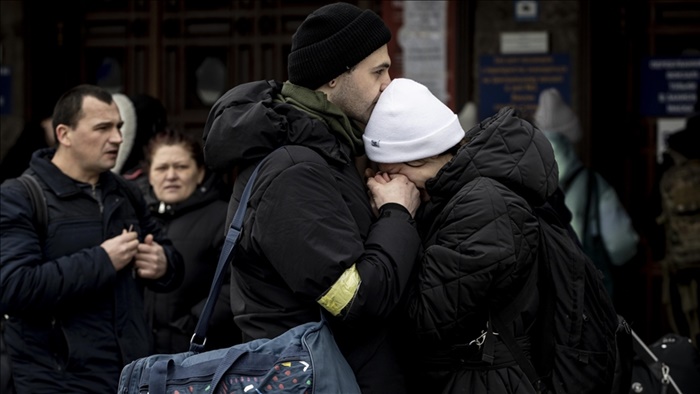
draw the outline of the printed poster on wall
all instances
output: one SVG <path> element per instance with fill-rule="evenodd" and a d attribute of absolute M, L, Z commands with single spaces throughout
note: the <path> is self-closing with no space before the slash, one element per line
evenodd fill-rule
<path fill-rule="evenodd" d="M 640 90 L 640 111 L 643 115 L 653 117 L 684 117 L 692 113 L 697 100 L 698 84 L 700 84 L 700 57 L 683 57 L 679 58 L 657 57 L 650 57 L 643 60 L 640 75 L 641 79 Z"/>
<path fill-rule="evenodd" d="M 479 119 L 482 120 L 494 114 L 504 106 L 511 106 L 519 109 L 525 118 L 531 118 L 537 107 L 539 94 L 543 89 L 554 88 L 558 89 L 564 101 L 571 105 L 571 70 L 569 54 L 540 54 L 538 55 L 484 55 L 480 57 L 479 78 Z"/>

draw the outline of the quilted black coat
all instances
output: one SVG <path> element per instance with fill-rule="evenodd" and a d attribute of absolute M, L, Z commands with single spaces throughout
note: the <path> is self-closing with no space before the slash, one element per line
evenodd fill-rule
<path fill-rule="evenodd" d="M 557 189 L 557 169 L 551 146 L 543 134 L 518 116 L 512 108 L 506 108 L 467 132 L 468 143 L 425 185 L 431 200 L 422 207 L 417 218 L 425 248 L 425 254 L 420 265 L 417 288 L 411 294 L 407 308 L 409 323 L 417 334 L 411 341 L 420 345 L 411 348 L 409 367 L 415 371 L 411 386 L 417 392 L 472 393 L 528 393 L 535 392 L 501 341 L 496 339 L 493 365 L 482 361 L 483 349 L 474 342 L 486 328 L 490 310 L 506 304 L 515 296 L 534 265 L 539 237 L 537 220 L 530 205 L 540 205 Z M 537 294 L 527 294 L 532 300 L 512 327 L 514 335 L 525 349 L 531 350 L 527 334 L 533 325 L 537 306 Z"/>

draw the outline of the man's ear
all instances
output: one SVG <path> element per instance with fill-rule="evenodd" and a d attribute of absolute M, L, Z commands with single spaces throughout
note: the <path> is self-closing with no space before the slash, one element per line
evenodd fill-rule
<path fill-rule="evenodd" d="M 70 127 L 64 124 L 59 124 L 56 129 L 56 135 L 57 141 L 59 145 L 71 146 L 72 142 L 71 141 Z"/>
<path fill-rule="evenodd" d="M 334 88 L 338 86 L 338 79 L 336 78 L 324 84 L 316 90 L 325 93 L 327 97 L 330 97 L 332 92 Z"/>

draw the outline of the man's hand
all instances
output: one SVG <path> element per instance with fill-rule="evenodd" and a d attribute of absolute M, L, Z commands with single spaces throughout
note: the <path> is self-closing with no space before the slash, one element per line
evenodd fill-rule
<path fill-rule="evenodd" d="M 138 244 L 138 251 L 135 257 L 135 271 L 138 276 L 145 279 L 157 279 L 161 277 L 166 273 L 167 267 L 167 260 L 162 246 L 155 242 L 152 234 L 148 234 L 145 239 L 144 243 Z"/>
<path fill-rule="evenodd" d="M 139 242 L 135 231 L 128 231 L 124 229 L 121 234 L 105 241 L 100 245 L 107 253 L 116 271 L 119 271 L 129 264 L 136 255 L 137 254 Z"/>
<path fill-rule="evenodd" d="M 403 206 L 408 210 L 413 218 L 420 204 L 420 194 L 415 185 L 406 176 L 399 174 L 378 173 L 374 177 L 368 178 L 367 185 L 371 194 L 371 201 L 373 208 L 379 210 L 385 203 L 397 203 Z"/>

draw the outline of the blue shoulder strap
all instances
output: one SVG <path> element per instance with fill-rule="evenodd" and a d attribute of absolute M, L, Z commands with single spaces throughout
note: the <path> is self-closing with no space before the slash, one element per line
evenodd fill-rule
<path fill-rule="evenodd" d="M 208 297 L 192 338 L 190 342 L 190 351 L 197 352 L 203 352 L 206 341 L 206 334 L 208 327 L 210 318 L 212 314 L 224 280 L 224 275 L 226 269 L 233 259 L 233 252 L 239 236 L 242 226 L 248 201 L 252 190 L 252 186 L 258 173 L 259 165 L 257 166 L 251 175 L 245 187 L 241 197 L 240 202 L 233 218 L 222 249 L 215 274 Z"/>

